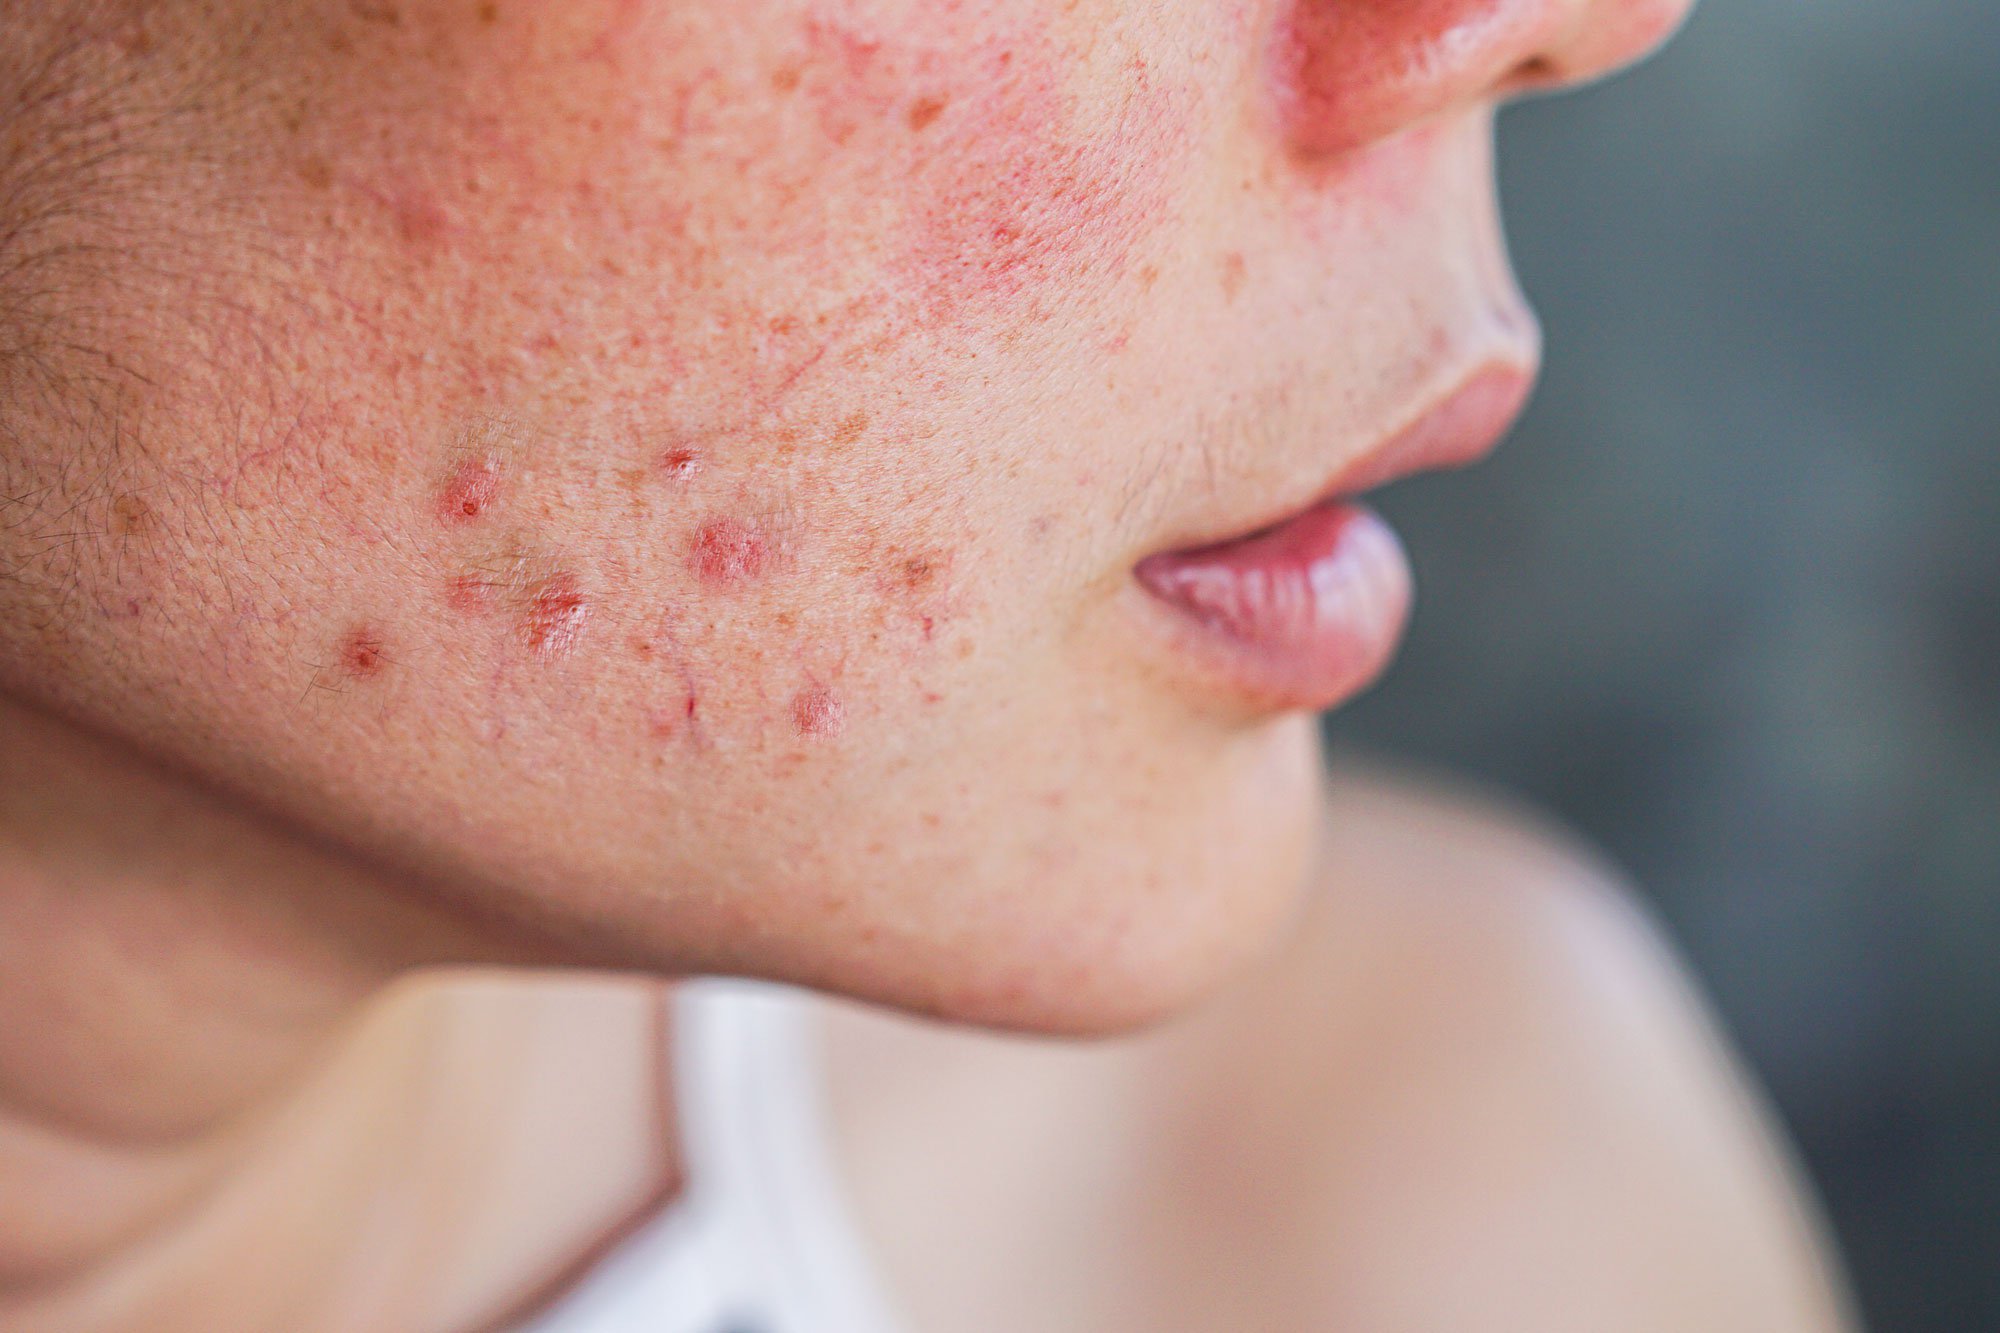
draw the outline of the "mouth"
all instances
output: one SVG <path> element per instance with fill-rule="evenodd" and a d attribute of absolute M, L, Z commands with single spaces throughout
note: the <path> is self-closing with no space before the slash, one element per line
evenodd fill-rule
<path fill-rule="evenodd" d="M 1509 361 L 1487 363 L 1470 373 L 1408 425 L 1344 465 L 1312 502 L 1235 537 L 1146 556 L 1133 569 L 1138 583 L 1173 615 L 1180 638 L 1213 683 L 1259 712 L 1328 709 L 1359 693 L 1387 667 L 1403 634 L 1412 598 L 1412 575 L 1401 543 L 1387 523 L 1353 496 L 1413 473 L 1468 465 L 1492 452 L 1524 407 L 1534 380 L 1533 368 Z"/>

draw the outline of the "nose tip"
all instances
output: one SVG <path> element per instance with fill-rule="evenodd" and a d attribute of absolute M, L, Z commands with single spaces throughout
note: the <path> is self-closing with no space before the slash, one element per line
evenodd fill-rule
<path fill-rule="evenodd" d="M 1686 16 L 1694 0 L 1293 0 L 1277 31 L 1272 74 L 1284 127 L 1295 151 L 1315 156 L 1355 149 L 1460 104 L 1592 80 L 1638 59 L 1662 42 Z"/>

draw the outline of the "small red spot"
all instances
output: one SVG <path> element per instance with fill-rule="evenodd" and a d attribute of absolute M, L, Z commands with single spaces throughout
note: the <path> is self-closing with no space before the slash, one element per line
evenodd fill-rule
<path fill-rule="evenodd" d="M 570 650 L 580 636 L 589 615 L 590 607 L 573 574 L 564 572 L 552 575 L 538 588 L 528 606 L 523 635 L 531 649 L 546 656 L 560 655 Z"/>
<path fill-rule="evenodd" d="M 676 480 L 689 480 L 700 471 L 701 466 L 699 456 L 690 449 L 677 447 L 665 451 L 660 457 L 660 469 L 668 476 Z"/>
<path fill-rule="evenodd" d="M 690 545 L 689 562 L 695 573 L 705 581 L 718 584 L 736 583 L 757 577 L 765 570 L 771 559 L 770 544 L 760 525 L 742 519 L 723 517 L 706 522 L 696 533 Z"/>
<path fill-rule="evenodd" d="M 448 523 L 467 523 L 479 518 L 498 500 L 501 488 L 501 474 L 497 461 L 487 455 L 461 459 L 450 473 L 440 491 L 437 506 L 440 519 Z"/>
<path fill-rule="evenodd" d="M 791 709 L 794 725 L 799 735 L 812 738 L 830 738 L 838 736 L 845 727 L 845 709 L 838 697 L 829 689 L 818 685 L 799 692 L 792 700 Z"/>
<path fill-rule="evenodd" d="M 383 641 L 378 632 L 365 626 L 352 629 L 342 638 L 338 650 L 339 665 L 344 674 L 354 679 L 367 679 L 379 675 L 387 664 Z"/>

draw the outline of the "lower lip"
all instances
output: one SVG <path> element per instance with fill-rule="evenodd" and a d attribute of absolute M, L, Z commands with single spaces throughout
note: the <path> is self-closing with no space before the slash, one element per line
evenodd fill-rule
<path fill-rule="evenodd" d="M 1324 710 L 1353 697 L 1375 679 L 1392 659 L 1410 612 L 1412 579 L 1406 556 L 1394 532 L 1372 510 L 1348 501 L 1330 500 L 1260 533 L 1206 548 L 1149 556 L 1135 568 L 1140 583 L 1178 616 L 1197 655 L 1240 696 L 1260 710 Z"/>

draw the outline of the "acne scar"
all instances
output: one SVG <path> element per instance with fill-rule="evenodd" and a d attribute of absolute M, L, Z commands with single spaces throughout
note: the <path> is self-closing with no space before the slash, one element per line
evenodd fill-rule
<path fill-rule="evenodd" d="M 576 575 L 566 572 L 558 572 L 544 580 L 530 598 L 523 621 L 523 635 L 530 649 L 543 656 L 558 656 L 572 649 L 581 634 L 590 613 L 590 605 L 581 590 Z"/>
<path fill-rule="evenodd" d="M 309 155 L 298 164 L 298 175 L 305 185 L 314 190 L 323 190 L 329 188 L 333 181 L 333 170 L 323 157 Z"/>
<path fill-rule="evenodd" d="M 795 694 L 791 704 L 791 713 L 796 731 L 802 737 L 828 739 L 838 736 L 845 728 L 845 708 L 838 696 L 824 686 L 812 686 Z"/>
<path fill-rule="evenodd" d="M 337 657 L 340 669 L 344 675 L 354 679 L 368 679 L 379 675 L 387 664 L 382 636 L 368 626 L 358 626 L 349 630 L 342 638 L 338 646 Z"/>
<path fill-rule="evenodd" d="M 449 524 L 463 524 L 478 519 L 498 501 L 501 491 L 502 479 L 498 462 L 489 455 L 464 457 L 454 466 L 440 490 L 436 509 L 440 519 Z"/>
<path fill-rule="evenodd" d="M 138 494 L 120 494 L 112 503 L 115 528 L 119 535 L 125 537 L 136 537 L 149 531 L 153 524 L 152 508 Z"/>
<path fill-rule="evenodd" d="M 498 589 L 497 581 L 485 575 L 476 573 L 460 573 L 452 577 L 446 585 L 445 598 L 449 608 L 464 614 L 480 614 L 492 609 Z"/>
<path fill-rule="evenodd" d="M 1239 252 L 1229 252 L 1222 257 L 1220 269 L 1220 283 L 1225 303 L 1233 303 L 1240 293 L 1246 278 L 1247 268 L 1244 256 Z"/>
<path fill-rule="evenodd" d="M 760 576 L 771 562 L 773 555 L 768 535 L 760 524 L 734 517 L 720 517 L 708 521 L 697 530 L 690 544 L 689 555 L 690 568 L 705 582 L 721 585 L 740 583 Z"/>

